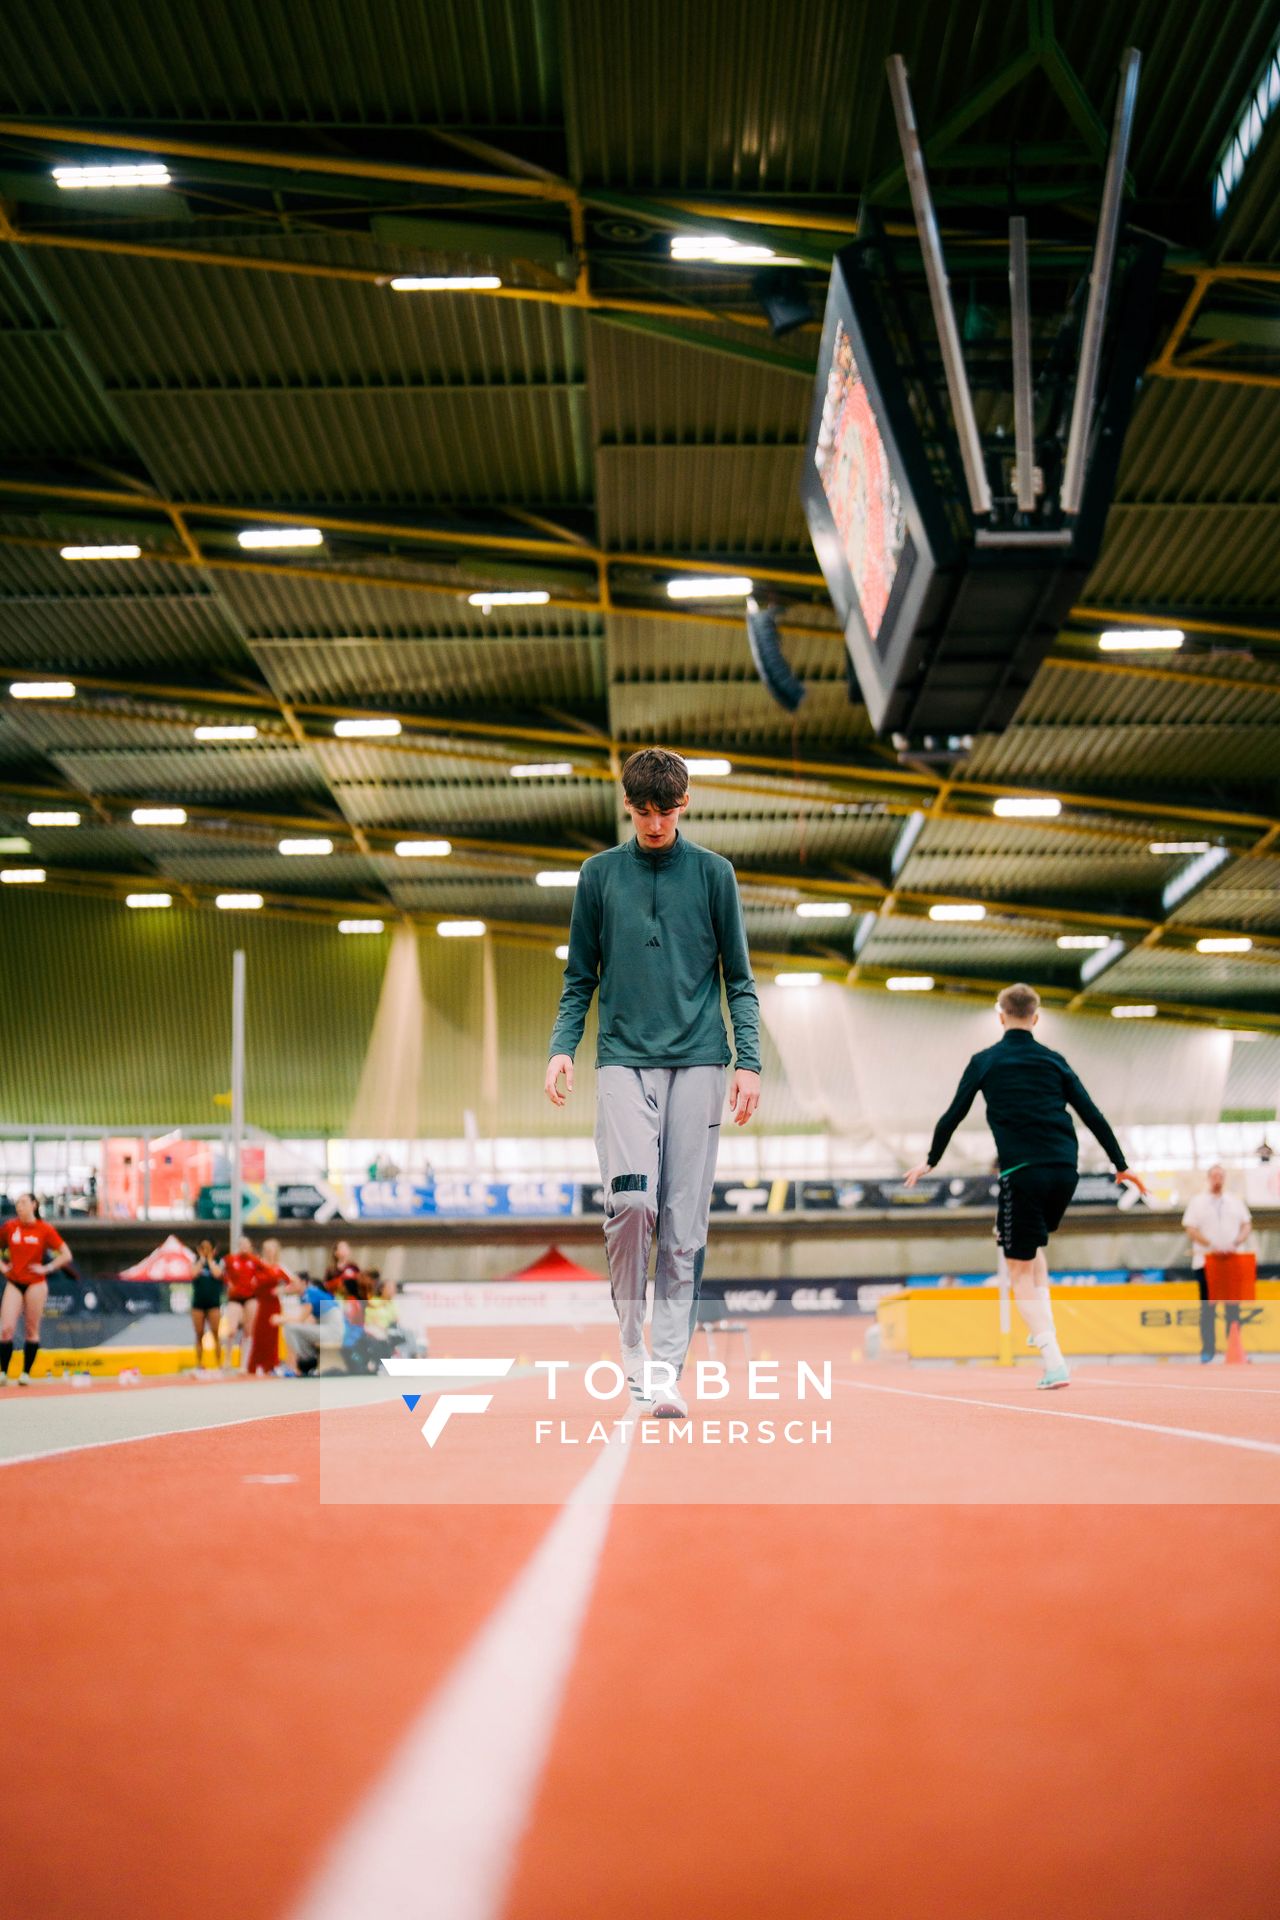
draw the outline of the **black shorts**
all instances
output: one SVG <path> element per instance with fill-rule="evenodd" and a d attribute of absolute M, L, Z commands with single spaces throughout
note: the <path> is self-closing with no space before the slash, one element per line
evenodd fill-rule
<path fill-rule="evenodd" d="M 12 1286 L 25 1296 L 29 1286 L 39 1284 L 46 1278 L 45 1275 L 31 1281 L 19 1281 L 7 1273 L 4 1277 L 4 1284 Z"/>
<path fill-rule="evenodd" d="M 1078 1175 L 1076 1168 L 1057 1164 L 1022 1166 L 1001 1177 L 997 1207 L 996 1238 L 1007 1259 L 1030 1261 L 1060 1224 L 1077 1187 Z"/>

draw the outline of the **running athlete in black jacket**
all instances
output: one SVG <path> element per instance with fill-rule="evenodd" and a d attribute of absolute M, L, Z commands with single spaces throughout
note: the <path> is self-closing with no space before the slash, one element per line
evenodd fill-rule
<path fill-rule="evenodd" d="M 1062 1219 L 1077 1185 L 1077 1137 L 1067 1107 L 1075 1109 L 1115 1166 L 1117 1180 L 1146 1191 L 1141 1179 L 1130 1171 L 1113 1131 L 1065 1058 L 1035 1041 L 1032 1031 L 1038 1019 L 1039 995 L 1021 983 L 1004 989 L 996 1004 L 1004 1034 L 999 1042 L 971 1057 L 950 1107 L 937 1124 L 927 1159 L 904 1177 L 910 1187 L 936 1166 L 981 1089 L 998 1155 L 1000 1182 L 996 1230 L 1020 1312 L 1045 1363 L 1040 1388 L 1064 1387 L 1070 1380 L 1054 1328 L 1045 1246 Z"/>

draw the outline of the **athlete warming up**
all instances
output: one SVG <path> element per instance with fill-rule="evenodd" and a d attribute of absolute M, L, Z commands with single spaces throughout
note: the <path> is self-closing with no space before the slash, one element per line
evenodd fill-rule
<path fill-rule="evenodd" d="M 605 1246 L 625 1371 L 635 1404 L 660 1416 L 683 1417 L 688 1411 L 678 1383 L 697 1315 L 730 1050 L 721 1011 L 722 972 L 737 1054 L 728 1100 L 736 1124 L 745 1124 L 756 1111 L 760 1095 L 759 1012 L 735 874 L 729 861 L 688 841 L 677 828 L 689 801 L 687 766 L 675 753 L 652 748 L 632 754 L 622 769 L 623 803 L 636 828 L 632 839 L 585 861 L 575 896 L 563 988 L 545 1076 L 545 1092 L 561 1108 L 573 1086 L 573 1061 L 593 995 L 599 987 L 596 1144 L 605 1196 Z M 651 1365 L 644 1338 L 648 1264 L 657 1228 Z"/>
<path fill-rule="evenodd" d="M 1118 1180 L 1147 1192 L 1142 1180 L 1130 1170 L 1113 1131 L 1066 1060 L 1034 1039 L 1040 1001 L 1035 989 L 1021 983 L 1003 989 L 996 1004 L 1003 1035 L 998 1043 L 972 1056 L 952 1102 L 936 1126 L 927 1159 L 904 1177 L 909 1187 L 935 1168 L 980 1090 L 985 1099 L 988 1122 L 996 1144 L 1000 1174 L 996 1235 L 1007 1261 L 1012 1290 L 1032 1343 L 1045 1361 L 1039 1388 L 1066 1387 L 1069 1377 L 1054 1326 L 1045 1249 L 1050 1235 L 1059 1225 L 1076 1188 L 1078 1143 L 1068 1106 L 1080 1116 L 1112 1162 Z"/>
<path fill-rule="evenodd" d="M 40 1217 L 38 1203 L 31 1192 L 16 1197 L 16 1216 L 0 1224 L 0 1257 L 5 1261 L 3 1294 L 0 1300 L 0 1389 L 6 1384 L 18 1320 L 23 1319 L 25 1337 L 19 1386 L 30 1386 L 39 1345 L 41 1320 L 48 1293 L 48 1275 L 71 1262 L 71 1254 L 56 1229 Z"/>

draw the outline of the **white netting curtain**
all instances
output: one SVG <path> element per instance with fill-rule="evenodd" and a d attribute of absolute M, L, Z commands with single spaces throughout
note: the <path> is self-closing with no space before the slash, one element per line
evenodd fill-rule
<path fill-rule="evenodd" d="M 969 1055 L 999 1039 L 1000 1030 L 993 1011 L 913 996 L 909 999 L 827 985 L 813 989 L 761 988 L 762 1014 L 800 1108 L 808 1118 L 854 1140 L 884 1146 L 887 1164 L 900 1157 L 903 1138 L 927 1136 L 951 1097 Z M 1165 1023 L 1118 1022 L 1109 1017 L 1042 1013 L 1036 1036 L 1068 1058 L 1117 1132 L 1134 1125 L 1217 1123 L 1220 1116 L 1232 1048 L 1229 1034 Z M 965 1123 L 967 1129 L 984 1128 L 981 1097 Z"/>
<path fill-rule="evenodd" d="M 420 1099 L 419 1089 L 425 1020 L 417 935 L 412 927 L 402 925 L 393 932 L 380 999 L 347 1128 L 349 1137 L 374 1141 L 413 1140 L 419 1135 Z"/>

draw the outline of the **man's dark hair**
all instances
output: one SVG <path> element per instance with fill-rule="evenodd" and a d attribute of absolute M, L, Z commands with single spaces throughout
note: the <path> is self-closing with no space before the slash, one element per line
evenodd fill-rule
<path fill-rule="evenodd" d="M 675 809 L 688 791 L 689 779 L 687 765 L 678 754 L 659 748 L 642 749 L 628 757 L 622 769 L 621 779 L 625 797 L 634 805 L 642 808 L 652 802 L 663 812 Z"/>

